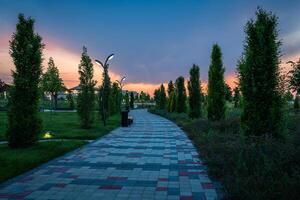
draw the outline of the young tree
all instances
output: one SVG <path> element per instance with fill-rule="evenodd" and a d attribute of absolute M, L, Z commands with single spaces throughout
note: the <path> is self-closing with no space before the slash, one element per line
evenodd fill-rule
<path fill-rule="evenodd" d="M 130 108 L 133 109 L 134 109 L 134 94 L 132 91 L 130 94 Z"/>
<path fill-rule="evenodd" d="M 232 93 L 231 89 L 229 85 L 225 83 L 225 100 L 231 102 L 232 98 Z"/>
<path fill-rule="evenodd" d="M 292 66 L 292 70 L 289 71 L 289 84 L 292 91 L 296 93 L 295 101 L 294 104 L 294 108 L 299 108 L 299 100 L 298 95 L 300 95 L 300 58 L 298 62 L 289 61 L 289 64 L 290 62 Z"/>
<path fill-rule="evenodd" d="M 159 92 L 160 96 L 159 95 L 160 100 L 159 109 L 165 109 L 166 107 L 166 96 L 165 89 L 163 84 L 161 84 L 159 91 L 160 89 L 160 94 Z"/>
<path fill-rule="evenodd" d="M 42 85 L 43 91 L 50 94 L 51 96 L 51 100 L 54 99 L 54 108 L 57 109 L 57 98 L 58 92 L 60 92 L 61 91 L 63 86 L 63 82 L 59 75 L 59 71 L 57 67 L 54 62 L 53 58 L 51 56 L 49 59 L 47 71 L 43 74 L 42 81 Z"/>
<path fill-rule="evenodd" d="M 42 122 L 39 116 L 39 98 L 40 96 L 39 85 L 42 73 L 42 52 L 44 45 L 40 36 L 34 32 L 34 20 L 31 18 L 25 18 L 23 14 L 18 15 L 18 23 L 16 26 L 16 31 L 12 36 L 10 43 L 10 54 L 13 60 L 15 67 L 15 71 L 12 72 L 13 80 L 13 85 L 10 96 L 8 116 L 8 123 L 7 136 L 10 147 L 15 148 L 27 147 L 35 143 L 38 135 L 41 131 L 42 126 Z"/>
<path fill-rule="evenodd" d="M 245 27 L 246 38 L 244 48 L 244 56 L 239 63 L 238 67 L 240 88 L 243 96 L 243 102 L 242 127 L 246 135 L 262 135 L 266 134 L 276 136 L 282 135 L 284 126 L 282 105 L 283 101 L 280 90 L 279 84 L 280 80 L 279 71 L 279 63 L 280 43 L 278 39 L 277 22 L 277 17 L 271 13 L 268 13 L 259 7 L 256 13 L 256 20 L 250 20 Z"/>
<path fill-rule="evenodd" d="M 209 67 L 208 80 L 208 91 L 207 100 L 208 106 L 207 104 L 208 119 L 214 121 L 223 119 L 225 116 L 225 90 L 224 73 L 224 69 L 222 61 L 222 56 L 221 49 L 216 43 L 213 47 L 211 55 L 211 63 Z"/>
<path fill-rule="evenodd" d="M 299 102 L 299 98 L 298 94 L 295 98 L 294 103 L 294 109 L 299 109 L 300 107 Z"/>
<path fill-rule="evenodd" d="M 75 108 L 74 99 L 72 93 L 73 92 L 68 92 L 67 97 L 66 97 L 69 104 L 69 107 L 73 110 Z"/>
<path fill-rule="evenodd" d="M 186 89 L 184 83 L 184 77 L 181 76 L 176 79 L 176 112 L 180 113 L 185 112 L 186 112 Z"/>
<path fill-rule="evenodd" d="M 124 99 L 125 99 L 125 106 L 126 110 L 129 110 L 130 106 L 129 103 L 130 105 L 129 100 L 129 95 L 128 91 L 126 91 Z"/>
<path fill-rule="evenodd" d="M 190 111 L 189 116 L 192 118 L 199 118 L 201 115 L 201 84 L 199 76 L 199 72 L 200 70 L 198 66 L 194 64 L 190 70 L 190 80 L 188 81 L 189 99 L 189 103 Z"/>
<path fill-rule="evenodd" d="M 156 107 L 160 108 L 161 103 L 160 102 L 160 95 L 161 97 L 160 92 L 160 88 L 156 89 L 155 88 L 154 95 L 154 100 L 156 104 Z"/>
<path fill-rule="evenodd" d="M 238 87 L 235 87 L 234 90 L 234 97 L 233 95 L 234 107 L 236 108 L 240 106 L 240 102 L 241 100 L 240 95 L 240 91 Z"/>
<path fill-rule="evenodd" d="M 168 84 L 168 96 L 167 107 L 167 111 L 170 112 L 174 112 L 175 109 L 173 109 L 172 105 L 174 105 L 172 101 L 174 100 L 174 96 L 173 98 L 175 91 L 174 85 L 171 79 Z"/>
<path fill-rule="evenodd" d="M 96 82 L 93 78 L 93 65 L 91 60 L 87 53 L 87 51 L 86 47 L 83 47 L 83 52 L 81 56 L 81 62 L 79 65 L 79 70 L 78 70 L 80 77 L 80 83 L 79 85 L 81 90 L 80 91 L 78 95 L 77 106 L 77 111 L 79 115 L 81 122 L 82 129 L 83 128 L 87 129 L 91 128 L 94 118 L 94 111 L 93 113 L 95 102 L 95 90 L 94 88 L 96 84 Z"/>
<path fill-rule="evenodd" d="M 98 102 L 99 104 L 99 113 L 101 114 L 104 126 L 106 126 L 106 122 L 108 119 L 110 111 L 109 110 L 111 91 L 111 83 L 110 78 L 108 72 L 109 64 L 105 63 L 103 67 L 104 71 L 102 77 L 103 75 L 102 85 L 100 86 Z"/>
<path fill-rule="evenodd" d="M 111 93 L 110 97 L 111 95 L 111 102 L 110 107 L 109 109 L 112 115 L 117 113 L 120 112 L 120 103 L 121 105 L 120 99 L 121 101 L 120 94 L 120 90 L 119 86 L 117 82 L 114 82 L 112 85 Z"/>

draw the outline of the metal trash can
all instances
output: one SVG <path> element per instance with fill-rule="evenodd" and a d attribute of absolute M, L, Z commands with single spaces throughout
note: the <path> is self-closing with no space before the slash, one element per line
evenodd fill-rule
<path fill-rule="evenodd" d="M 130 111 L 126 110 L 124 111 L 122 111 L 121 114 L 121 123 L 122 127 L 128 127 L 128 112 Z"/>

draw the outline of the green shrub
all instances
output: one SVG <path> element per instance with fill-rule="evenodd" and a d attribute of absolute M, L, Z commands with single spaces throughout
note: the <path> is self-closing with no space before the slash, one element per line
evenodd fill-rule
<path fill-rule="evenodd" d="M 238 111 L 234 109 L 232 113 L 228 113 L 226 120 L 211 122 L 205 119 L 200 119 L 192 120 L 187 118 L 181 119 L 177 113 L 171 113 L 150 110 L 153 113 L 157 113 L 179 124 L 193 142 L 195 146 L 199 151 L 201 158 L 208 167 L 209 174 L 221 182 L 224 188 L 225 199 L 243 199 L 247 200 L 258 199 L 299 199 L 300 191 L 300 115 L 295 114 L 289 115 L 287 123 L 289 133 L 287 139 L 283 141 L 279 139 L 262 136 L 243 136 L 240 132 L 240 117 L 237 115 Z"/>

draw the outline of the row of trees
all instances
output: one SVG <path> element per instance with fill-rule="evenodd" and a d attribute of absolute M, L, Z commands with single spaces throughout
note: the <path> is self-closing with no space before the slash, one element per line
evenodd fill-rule
<path fill-rule="evenodd" d="M 43 75 L 42 71 L 43 51 L 44 47 L 41 36 L 34 32 L 34 20 L 31 18 L 25 18 L 23 14 L 18 15 L 18 22 L 16 26 L 16 31 L 12 36 L 10 43 L 10 53 L 16 69 L 12 72 L 13 80 L 13 85 L 10 90 L 8 113 L 8 121 L 7 136 L 10 147 L 17 148 L 30 146 L 36 142 L 42 129 L 42 121 L 39 116 L 39 104 L 41 93 L 46 93 L 50 94 L 55 103 L 55 108 L 57 108 L 57 98 L 58 94 L 64 87 L 62 79 L 60 77 L 58 68 L 55 64 L 53 58 L 49 59 L 47 70 Z M 80 83 L 80 91 L 77 100 L 77 111 L 80 118 L 82 128 L 90 128 L 94 121 L 94 116 L 95 102 L 97 98 L 95 91 L 96 82 L 93 77 L 93 66 L 92 61 L 87 52 L 87 50 L 84 46 L 78 70 Z M 121 95 L 120 86 L 116 83 L 111 84 L 109 76 L 103 82 L 99 89 L 99 97 L 98 95 L 99 104 L 102 104 L 103 94 L 103 85 L 105 85 L 105 89 L 108 102 L 105 106 L 109 116 L 120 112 L 123 95 Z M 127 106 L 134 107 L 134 100 L 139 100 L 143 102 L 150 100 L 150 96 L 143 92 L 135 97 L 127 92 L 124 98 Z M 67 97 L 74 107 L 74 103 L 71 93 Z M 102 109 L 99 114 L 103 114 Z"/>
<path fill-rule="evenodd" d="M 159 89 L 155 90 L 154 96 L 158 109 L 165 109 L 169 112 L 187 112 L 187 104 L 189 116 L 192 118 L 202 117 L 204 104 L 206 106 L 207 118 L 212 121 L 220 120 L 225 118 L 226 101 L 233 101 L 235 107 L 242 107 L 241 127 L 246 135 L 270 135 L 274 137 L 283 138 L 285 131 L 284 108 L 286 100 L 294 98 L 289 90 L 296 93 L 295 104 L 295 108 L 299 107 L 298 96 L 300 93 L 300 60 L 297 62 L 290 62 L 292 65 L 292 70 L 285 75 L 279 68 L 280 60 L 280 42 L 278 38 L 277 21 L 277 17 L 273 14 L 259 8 L 256 12 L 256 19 L 248 22 L 245 27 L 246 37 L 243 54 L 237 65 L 238 85 L 233 91 L 234 95 L 232 98 L 232 92 L 230 88 L 224 81 L 224 72 L 225 70 L 223 66 L 221 48 L 216 44 L 212 46 L 211 59 L 208 75 L 208 88 L 206 97 L 202 92 L 201 85 L 199 78 L 199 67 L 194 64 L 190 70 L 190 77 L 187 83 L 188 92 L 189 96 L 187 96 L 183 77 L 179 77 L 174 84 L 170 81 L 168 85 L 168 96 L 166 96 L 164 85 L 161 85 Z"/>
<path fill-rule="evenodd" d="M 189 73 L 191 78 L 187 81 L 188 97 L 186 89 L 184 77 L 180 76 L 176 80 L 174 85 L 172 81 L 169 81 L 168 86 L 168 97 L 167 99 L 165 89 L 163 84 L 161 84 L 160 88 L 155 90 L 154 95 L 154 99 L 158 108 L 161 109 L 165 109 L 169 112 L 174 112 L 181 113 L 188 112 L 191 118 L 197 118 L 202 117 L 203 113 L 203 107 L 204 101 L 207 106 L 207 117 L 211 120 L 215 121 L 224 118 L 225 114 L 225 107 L 226 89 L 230 96 L 229 99 L 231 99 L 231 91 L 225 83 L 224 80 L 224 68 L 222 62 L 222 56 L 220 47 L 216 44 L 213 47 L 211 55 L 211 63 L 209 69 L 208 94 L 205 96 L 202 90 L 200 78 L 200 71 L 199 66 L 194 64 L 191 68 Z"/>

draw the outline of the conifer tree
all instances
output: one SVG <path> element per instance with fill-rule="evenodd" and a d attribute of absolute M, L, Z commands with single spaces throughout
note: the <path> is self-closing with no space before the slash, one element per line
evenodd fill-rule
<path fill-rule="evenodd" d="M 71 92 L 68 92 L 67 97 L 66 97 L 69 104 L 69 107 L 73 110 L 75 107 L 74 100 L 73 96 Z"/>
<path fill-rule="evenodd" d="M 280 80 L 279 71 L 279 65 L 280 43 L 278 39 L 277 22 L 277 17 L 271 13 L 269 13 L 259 7 L 256 13 L 256 19 L 248 22 L 245 28 L 246 38 L 244 48 L 244 56 L 238 66 L 240 88 L 243 96 L 243 102 L 242 127 L 246 135 L 272 135 L 276 137 L 282 136 L 284 128 L 283 111 L 283 99 L 281 95 L 279 84 Z"/>
<path fill-rule="evenodd" d="M 60 77 L 58 68 L 55 65 L 54 61 L 52 57 L 49 58 L 49 59 L 47 71 L 43 74 L 42 81 L 42 85 L 43 91 L 50 94 L 52 99 L 54 100 L 54 109 L 57 109 L 57 100 L 58 92 L 60 92 L 62 90 L 63 86 L 63 82 L 61 78 Z"/>
<path fill-rule="evenodd" d="M 111 95 L 111 99 L 110 110 L 109 108 L 111 115 L 118 113 L 119 111 L 120 113 L 120 90 L 119 86 L 117 82 L 114 82 L 112 85 L 111 93 L 110 97 Z"/>
<path fill-rule="evenodd" d="M 174 97 L 175 90 L 174 85 L 171 79 L 168 84 L 168 91 L 167 89 L 168 93 L 168 97 L 167 106 L 167 111 L 170 112 L 174 112 L 174 110 L 172 106 L 173 105 L 172 100 L 174 100 L 173 95 Z"/>
<path fill-rule="evenodd" d="M 134 109 L 134 94 L 132 91 L 130 94 L 130 108 L 133 109 Z"/>
<path fill-rule="evenodd" d="M 190 80 L 188 81 L 189 99 L 189 105 L 190 109 L 189 116 L 192 118 L 199 118 L 201 115 L 201 84 L 199 76 L 199 72 L 200 70 L 198 66 L 194 64 L 190 70 Z"/>
<path fill-rule="evenodd" d="M 214 44 L 212 49 L 211 58 L 211 63 L 209 67 L 208 82 L 207 108 L 208 118 L 210 120 L 214 121 L 223 119 L 225 116 L 225 90 L 224 73 L 224 69 L 222 61 L 222 57 L 221 48 L 216 44 Z"/>
<path fill-rule="evenodd" d="M 187 96 L 186 95 L 186 91 L 184 83 L 184 77 L 181 76 L 176 79 L 176 112 L 179 113 L 186 112 L 186 100 Z"/>
<path fill-rule="evenodd" d="M 166 107 L 166 94 L 165 89 L 163 84 L 161 84 L 159 91 L 160 89 L 160 94 L 159 92 L 160 96 L 159 95 L 160 100 L 159 109 L 165 109 Z"/>
<path fill-rule="evenodd" d="M 19 14 L 18 19 L 18 23 L 16 26 L 16 31 L 12 36 L 10 43 L 10 51 L 9 51 L 16 69 L 12 72 L 13 80 L 13 86 L 11 90 L 9 102 L 7 136 L 10 147 L 15 148 L 27 147 L 35 143 L 38 135 L 41 131 L 42 126 L 42 122 L 39 116 L 39 98 L 40 96 L 39 85 L 42 73 L 42 52 L 44 45 L 40 36 L 34 32 L 34 20 L 31 18 L 25 18 L 23 14 Z"/>
<path fill-rule="evenodd" d="M 295 62 L 290 61 L 288 62 L 292 64 L 292 68 L 289 72 L 289 85 L 292 91 L 296 93 L 296 96 L 294 102 L 294 108 L 297 109 L 299 108 L 299 100 L 298 95 L 300 95 L 300 58 L 299 61 Z"/>
<path fill-rule="evenodd" d="M 154 94 L 154 100 L 156 104 L 156 107 L 159 108 L 160 108 L 160 89 L 155 89 Z"/>
<path fill-rule="evenodd" d="M 235 87 L 234 90 L 234 95 L 233 99 L 234 103 L 234 107 L 236 108 L 240 106 L 240 100 L 241 102 L 240 95 L 240 91 L 238 87 Z"/>
<path fill-rule="evenodd" d="M 225 100 L 231 102 L 232 98 L 232 93 L 231 89 L 229 85 L 225 83 Z"/>
<path fill-rule="evenodd" d="M 78 95 L 77 106 L 77 111 L 79 115 L 81 123 L 81 127 L 87 129 L 91 128 L 92 124 L 94 120 L 94 116 L 95 94 L 95 90 L 94 88 L 96 84 L 96 82 L 93 78 L 93 65 L 91 60 L 87 53 L 87 51 L 86 47 L 83 47 L 83 51 L 81 57 L 81 61 L 79 65 L 79 70 L 78 70 L 80 77 L 79 76 L 80 82 L 80 91 Z"/>
<path fill-rule="evenodd" d="M 129 95 L 128 91 L 126 91 L 124 99 L 125 99 L 125 106 L 126 110 L 129 110 L 130 106 L 129 103 L 130 105 L 129 100 Z"/>

